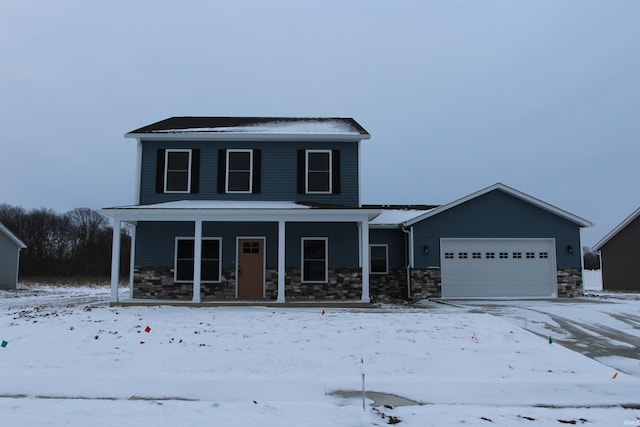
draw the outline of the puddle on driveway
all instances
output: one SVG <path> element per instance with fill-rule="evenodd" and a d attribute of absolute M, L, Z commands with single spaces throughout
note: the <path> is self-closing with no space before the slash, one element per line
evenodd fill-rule
<path fill-rule="evenodd" d="M 365 395 L 367 399 L 373 401 L 373 406 L 389 405 L 394 407 L 399 406 L 409 406 L 424 405 L 424 403 L 393 394 L 373 391 L 367 391 Z M 338 390 L 327 394 L 333 396 L 347 398 L 362 398 L 362 392 L 360 391 Z"/>

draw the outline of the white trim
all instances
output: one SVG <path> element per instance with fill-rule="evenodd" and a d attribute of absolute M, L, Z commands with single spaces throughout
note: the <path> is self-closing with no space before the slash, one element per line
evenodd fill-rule
<path fill-rule="evenodd" d="M 447 204 L 436 208 L 425 213 L 404 223 L 405 226 L 410 226 L 466 202 L 495 190 L 500 190 L 510 195 L 518 198 L 566 219 L 575 223 L 582 227 L 592 227 L 593 223 L 547 203 L 519 191 L 500 183 L 495 184 Z"/>
<path fill-rule="evenodd" d="M 140 204 L 141 192 L 141 185 L 142 157 L 143 149 L 141 140 L 138 138 L 136 138 L 137 144 L 137 157 L 136 168 L 135 187 L 134 191 L 135 197 L 134 203 Z"/>
<path fill-rule="evenodd" d="M 332 194 L 332 181 L 333 177 L 332 164 L 333 150 L 306 149 L 305 152 L 305 194 Z M 321 153 L 328 154 L 328 191 L 313 191 L 309 190 L 309 154 L 316 154 Z"/>
<path fill-rule="evenodd" d="M 195 249 L 196 251 L 195 240 L 196 240 L 194 236 L 175 236 L 174 241 L 174 283 L 192 283 L 196 279 L 190 280 L 178 280 L 177 277 L 178 270 L 177 266 L 178 244 L 178 240 L 189 240 L 194 242 L 194 270 L 195 268 Z M 221 283 L 222 275 L 222 237 L 202 237 L 201 241 L 215 240 L 219 241 L 219 249 L 218 272 L 218 281 L 206 280 L 201 280 L 201 283 Z"/>
<path fill-rule="evenodd" d="M 381 275 L 390 273 L 389 272 L 389 257 L 388 244 L 369 244 L 370 258 L 370 266 L 369 268 L 370 274 Z M 376 272 L 372 271 L 372 259 L 373 261 L 372 253 L 371 251 L 373 247 L 384 247 L 385 251 L 385 271 L 381 272 Z"/>
<path fill-rule="evenodd" d="M 239 279 L 240 281 L 238 270 L 239 266 L 240 248 L 239 244 L 239 240 L 243 239 L 258 240 L 263 240 L 263 254 L 262 267 L 263 271 L 262 274 L 263 278 L 262 283 L 262 298 L 266 298 L 266 254 L 267 250 L 266 241 L 266 236 L 236 236 L 236 248 L 235 271 L 235 275 L 236 279 L 235 284 L 235 298 L 238 299 Z"/>
<path fill-rule="evenodd" d="M 301 237 L 301 283 L 328 283 L 328 254 L 329 250 L 328 245 L 328 237 Z M 306 240 L 324 241 L 325 245 L 325 252 L 324 256 L 325 258 L 324 279 L 319 281 L 317 280 L 313 281 L 305 280 L 304 268 L 305 258 L 304 248 L 304 244 Z"/>
<path fill-rule="evenodd" d="M 129 292 L 130 298 L 133 298 L 133 290 L 135 266 L 135 256 L 136 242 L 137 226 L 132 224 L 125 224 L 131 227 L 130 248 L 130 265 L 129 288 Z"/>
<path fill-rule="evenodd" d="M 191 191 L 192 160 L 192 149 L 165 149 L 165 154 L 164 158 L 165 162 L 164 169 L 164 193 L 174 194 L 177 193 L 190 193 Z M 170 153 L 185 153 L 186 151 L 189 155 L 187 174 L 187 188 L 185 191 L 181 190 L 178 191 L 174 190 L 167 190 L 168 182 L 168 175 L 169 171 L 168 166 Z"/>
<path fill-rule="evenodd" d="M 0 223 L 0 232 L 1 232 L 7 236 L 19 249 L 25 249 L 27 248 L 26 244 L 8 229 L 4 224 Z"/>
<path fill-rule="evenodd" d="M 266 142 L 281 142 L 285 141 L 306 142 L 325 142 L 329 143 L 342 142 L 357 142 L 363 140 L 367 140 L 371 138 L 370 134 L 353 133 L 355 134 L 305 133 L 300 133 L 296 134 L 290 133 L 260 133 L 242 132 L 238 133 L 226 132 L 186 132 L 164 133 L 155 133 L 128 133 L 124 134 L 124 138 L 131 138 L 142 139 L 146 141 L 170 140 L 174 141 L 178 138 L 182 141 L 204 140 L 208 141 L 243 142 L 251 142 L 255 141 Z"/>
<path fill-rule="evenodd" d="M 225 176 L 225 193 L 232 194 L 251 194 L 253 190 L 252 186 L 253 182 L 253 149 L 228 149 L 224 151 L 226 151 L 225 168 L 226 169 Z M 248 182 L 249 186 L 248 190 L 229 190 L 230 157 L 230 153 L 249 153 L 249 180 Z"/>
<path fill-rule="evenodd" d="M 362 266 L 361 270 L 362 274 L 362 289 L 361 302 L 366 303 L 370 303 L 370 274 L 369 276 L 370 264 L 369 253 L 367 249 L 362 252 Z M 368 221 L 362 221 L 361 245 L 364 249 L 369 247 L 369 232 Z"/>
<path fill-rule="evenodd" d="M 593 248 L 594 251 L 598 251 L 607 243 L 621 231 L 637 218 L 640 216 L 640 207 L 630 215 L 626 218 L 611 231 L 600 240 Z"/>
<path fill-rule="evenodd" d="M 286 251 L 285 247 L 286 237 L 286 222 L 283 220 L 279 220 L 278 223 L 278 271 L 277 278 L 278 282 L 277 295 L 277 303 L 285 303 L 285 278 L 286 272 L 285 261 Z"/>
<path fill-rule="evenodd" d="M 219 208 L 206 204 L 207 207 L 200 208 L 194 207 L 172 207 L 172 202 L 155 205 L 142 205 L 101 209 L 99 213 L 126 221 L 192 221 L 198 219 L 205 221 L 223 221 L 242 222 L 246 221 L 261 222 L 276 222 L 283 220 L 290 222 L 356 222 L 362 220 L 363 216 L 370 220 L 376 217 L 381 211 L 380 209 L 333 209 L 311 208 L 307 206 L 291 204 L 292 208 L 275 208 L 261 207 L 261 203 L 251 202 L 244 205 L 238 202 L 234 203 L 233 207 L 225 208 L 225 204 L 221 203 Z"/>
<path fill-rule="evenodd" d="M 111 277 L 111 290 L 110 301 L 118 303 L 118 289 L 119 281 L 120 259 L 121 237 L 121 222 L 118 218 L 114 218 L 112 244 L 112 254 Z"/>

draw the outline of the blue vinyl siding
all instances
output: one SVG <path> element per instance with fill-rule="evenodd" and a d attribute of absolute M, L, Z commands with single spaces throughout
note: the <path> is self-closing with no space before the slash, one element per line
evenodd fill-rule
<path fill-rule="evenodd" d="M 329 268 L 357 268 L 359 259 L 358 228 L 355 223 L 286 223 L 286 268 L 300 268 L 301 237 L 327 237 L 329 246 Z M 175 237 L 194 237 L 194 222 L 139 222 L 136 231 L 136 267 L 174 267 Z M 234 222 L 203 222 L 203 237 L 218 237 L 222 239 L 222 268 L 231 268 L 235 265 L 236 255 L 236 237 L 266 237 L 266 268 L 277 269 L 278 224 L 274 222 L 256 222 L 252 223 Z"/>
<path fill-rule="evenodd" d="M 384 244 L 388 245 L 388 261 L 389 269 L 398 269 L 405 268 L 408 263 L 407 259 L 406 236 L 400 229 L 370 229 L 370 244 Z"/>
<path fill-rule="evenodd" d="M 180 200 L 268 200 L 273 201 L 286 200 L 305 201 L 352 206 L 359 206 L 358 169 L 358 142 L 318 142 L 265 142 L 183 141 L 143 141 L 141 173 L 140 204 L 149 204 Z M 323 149 L 340 150 L 340 173 L 341 179 L 340 194 L 317 195 L 297 194 L 297 153 L 298 149 Z M 218 194 L 217 187 L 218 149 L 261 149 L 261 192 L 257 194 Z M 182 148 L 200 149 L 200 169 L 199 192 L 187 194 L 170 194 L 156 193 L 157 149 Z"/>
<path fill-rule="evenodd" d="M 499 190 L 495 190 L 459 205 L 414 225 L 414 238 L 415 266 L 419 268 L 440 267 L 440 238 L 554 238 L 556 245 L 556 260 L 558 268 L 581 267 L 580 227 L 574 223 Z M 429 254 L 425 256 L 423 248 L 426 244 L 429 248 Z M 569 254 L 566 247 L 573 246 L 573 254 Z"/>
<path fill-rule="evenodd" d="M 297 223 L 286 223 L 286 257 L 285 268 L 299 268 L 301 261 L 301 237 L 328 237 L 328 261 L 329 268 L 356 268 L 359 264 L 359 235 L 358 228 L 356 223 L 307 223 L 309 222 Z"/>

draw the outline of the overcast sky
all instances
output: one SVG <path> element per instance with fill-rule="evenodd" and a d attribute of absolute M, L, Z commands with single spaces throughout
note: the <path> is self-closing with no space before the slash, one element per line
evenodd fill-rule
<path fill-rule="evenodd" d="M 65 212 L 77 207 L 99 208 L 134 203 L 136 141 L 122 138 L 124 133 L 171 116 L 339 116 L 356 118 L 373 136 L 363 144 L 362 202 L 446 204 L 499 181 L 597 224 L 583 231 L 583 244 L 593 245 L 640 205 L 640 0 L 431 1 L 321 0 L 226 0 L 111 0 L 0 0 L 0 203 Z"/>

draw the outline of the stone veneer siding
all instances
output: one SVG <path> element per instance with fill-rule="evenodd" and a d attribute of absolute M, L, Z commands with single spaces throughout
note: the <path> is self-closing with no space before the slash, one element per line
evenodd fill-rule
<path fill-rule="evenodd" d="M 330 269 L 328 272 L 328 281 L 324 283 L 301 283 L 301 273 L 300 269 L 287 269 L 285 283 L 285 300 L 289 301 L 294 300 L 360 300 L 362 296 L 362 274 L 360 268 L 352 269 Z"/>
<path fill-rule="evenodd" d="M 376 274 L 370 273 L 370 293 L 372 300 L 404 299 L 408 299 L 407 290 L 407 273 L 406 269 L 396 269 L 388 271 L 388 274 Z"/>
<path fill-rule="evenodd" d="M 329 281 L 325 283 L 301 283 L 301 274 L 300 269 L 290 269 L 286 271 L 285 286 L 285 300 L 360 300 L 362 293 L 362 278 L 361 269 L 350 269 L 328 270 Z M 174 283 L 173 268 L 157 267 L 155 268 L 134 268 L 133 299 L 185 300 L 189 301 L 193 299 L 193 283 Z M 236 286 L 235 269 L 223 269 L 221 283 L 201 283 L 201 301 L 208 301 L 231 300 L 236 299 Z M 265 272 L 265 300 L 277 300 L 277 270 L 268 268 Z"/>
<path fill-rule="evenodd" d="M 583 295 L 582 270 L 581 268 L 566 268 L 557 270 L 557 291 L 558 297 L 578 297 Z"/>

